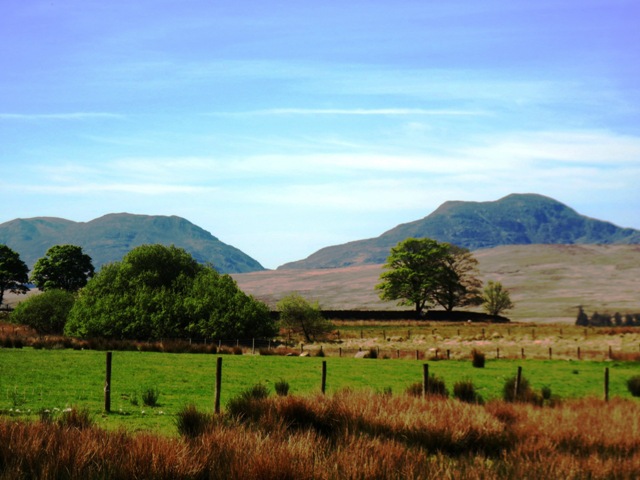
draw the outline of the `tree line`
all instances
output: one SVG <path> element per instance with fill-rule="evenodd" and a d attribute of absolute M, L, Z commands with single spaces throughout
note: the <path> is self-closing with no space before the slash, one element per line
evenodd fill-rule
<path fill-rule="evenodd" d="M 594 312 L 590 317 L 583 309 L 580 305 L 575 325 L 581 326 L 608 327 L 617 326 L 615 327 L 629 326 L 633 327 L 640 326 L 640 313 L 629 313 L 621 314 L 619 311 L 613 314 Z"/>
<path fill-rule="evenodd" d="M 0 245 L 0 304 L 6 291 L 22 294 L 28 291 L 29 281 L 43 292 L 20 303 L 10 316 L 13 322 L 30 326 L 42 333 L 63 333 L 72 337 L 151 340 L 166 338 L 192 338 L 201 339 L 274 337 L 281 328 L 300 334 L 308 342 L 313 342 L 331 329 L 331 324 L 324 318 L 319 304 L 310 302 L 295 292 L 284 297 L 277 304 L 279 319 L 275 319 L 267 305 L 242 291 L 230 275 L 218 273 L 213 266 L 200 264 L 184 249 L 156 244 L 136 247 L 119 261 L 104 266 L 96 274 L 90 257 L 77 245 L 54 245 L 35 264 L 30 276 L 26 265 L 20 259 L 18 254 L 5 245 Z M 508 291 L 499 282 L 489 281 L 484 287 L 478 277 L 477 261 L 468 250 L 426 238 L 421 239 L 409 238 L 392 248 L 381 277 L 381 283 L 375 286 L 383 300 L 396 300 L 401 305 L 413 305 L 417 318 L 425 319 L 425 310 L 438 306 L 450 314 L 456 308 L 482 305 L 489 315 L 496 316 L 513 307 Z"/>

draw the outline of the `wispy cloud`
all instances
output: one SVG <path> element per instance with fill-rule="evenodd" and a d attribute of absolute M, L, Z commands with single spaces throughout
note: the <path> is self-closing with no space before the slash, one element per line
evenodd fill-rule
<path fill-rule="evenodd" d="M 68 113 L 51 113 L 47 114 L 39 113 L 26 114 L 14 113 L 0 113 L 0 120 L 38 121 L 45 120 L 81 121 L 82 120 L 97 120 L 104 119 L 121 120 L 126 118 L 125 115 L 103 112 L 72 112 Z"/>
<path fill-rule="evenodd" d="M 274 108 L 269 109 L 239 112 L 211 112 L 206 115 L 259 116 L 293 116 L 297 115 L 306 116 L 324 115 L 331 116 L 476 116 L 487 115 L 488 113 L 480 111 L 448 109 L 427 109 L 405 108 L 362 108 L 340 109 L 300 108 Z"/>

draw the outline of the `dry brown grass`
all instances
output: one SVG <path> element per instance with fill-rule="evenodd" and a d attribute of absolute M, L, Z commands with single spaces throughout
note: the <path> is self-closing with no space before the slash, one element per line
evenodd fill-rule
<path fill-rule="evenodd" d="M 515 321 L 557 322 L 571 323 L 575 321 L 578 305 L 582 305 L 587 312 L 640 312 L 640 299 L 636 285 L 640 270 L 640 245 L 522 245 L 500 247 L 475 251 L 482 280 L 500 280 L 510 291 L 516 307 L 507 315 Z M 233 275 L 242 289 L 273 305 L 286 294 L 295 291 L 319 303 L 324 309 L 396 309 L 395 303 L 380 301 L 374 288 L 382 271 L 380 265 L 366 265 L 348 268 L 313 270 L 280 270 Z"/>
<path fill-rule="evenodd" d="M 553 408 L 540 408 L 529 405 L 492 402 L 485 406 L 465 404 L 454 400 L 400 397 L 362 392 L 342 392 L 330 397 L 284 397 L 261 399 L 260 414 L 241 421 L 222 416 L 213 421 L 206 432 L 194 438 L 183 439 L 120 432 L 108 432 L 92 427 L 78 430 L 55 423 L 0 422 L 0 478 L 76 478 L 295 479 L 396 479 L 467 478 L 471 479 L 636 478 L 640 477 L 640 403 L 617 399 L 608 403 L 591 399 L 567 402 Z"/>

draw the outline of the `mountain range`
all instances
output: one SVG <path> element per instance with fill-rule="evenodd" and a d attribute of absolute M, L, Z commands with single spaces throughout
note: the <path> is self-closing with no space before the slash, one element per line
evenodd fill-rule
<path fill-rule="evenodd" d="M 399 225 L 377 237 L 324 248 L 301 260 L 282 265 L 278 269 L 310 269 L 333 268 L 370 264 L 381 264 L 385 262 L 391 248 L 408 237 L 422 238 L 426 237 L 473 250 L 509 245 L 548 244 L 640 244 L 640 230 L 619 227 L 611 223 L 586 217 L 567 206 L 551 198 L 536 194 L 512 194 L 495 201 L 481 202 L 449 201 L 444 203 L 431 214 L 419 220 Z"/>
<path fill-rule="evenodd" d="M 261 264 L 238 249 L 222 242 L 210 233 L 186 220 L 176 216 L 153 216 L 118 213 L 106 215 L 88 222 L 75 222 L 61 218 L 41 217 L 26 219 L 16 219 L 0 225 L 0 244 L 5 244 L 18 253 L 23 261 L 31 268 L 38 259 L 42 257 L 51 246 L 59 244 L 71 244 L 81 246 L 84 252 L 91 257 L 96 270 L 105 264 L 121 260 L 123 256 L 135 247 L 145 244 L 154 244 L 175 245 L 185 249 L 200 263 L 211 263 L 220 273 L 239 273 L 264 270 Z"/>
<path fill-rule="evenodd" d="M 448 201 L 422 219 L 399 225 L 377 237 L 324 248 L 304 259 L 282 265 L 277 270 L 300 269 L 323 269 L 384 263 L 392 246 L 409 237 L 427 237 L 475 250 L 507 245 L 550 244 L 640 244 L 640 230 L 619 227 L 611 223 L 586 217 L 554 199 L 535 194 L 512 194 L 496 201 L 484 202 Z M 13 220 L 0 225 L 0 244 L 5 244 L 20 254 L 21 259 L 30 267 L 54 244 L 72 244 L 81 246 L 84 252 L 91 256 L 96 269 L 107 263 L 118 261 L 134 247 L 144 244 L 157 243 L 182 247 L 201 263 L 210 263 L 222 273 L 244 273 L 265 270 L 260 263 L 233 246 L 227 245 L 205 230 L 182 218 L 175 216 L 154 216 L 118 213 L 106 215 L 88 222 L 75 222 L 61 218 L 43 217 Z"/>

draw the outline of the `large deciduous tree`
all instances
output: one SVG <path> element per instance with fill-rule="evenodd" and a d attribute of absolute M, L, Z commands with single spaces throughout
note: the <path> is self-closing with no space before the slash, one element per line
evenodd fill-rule
<path fill-rule="evenodd" d="M 47 250 L 44 257 L 40 258 L 35 264 L 31 276 L 31 281 L 40 289 L 44 291 L 51 289 L 60 289 L 72 292 L 79 290 L 87 284 L 88 279 L 94 275 L 94 268 L 91 257 L 83 252 L 81 246 L 71 245 L 55 245 Z"/>
<path fill-rule="evenodd" d="M 18 294 L 25 294 L 29 290 L 27 286 L 28 278 L 28 266 L 20 259 L 19 254 L 6 245 L 0 243 L 0 306 L 4 299 L 4 292 L 7 291 Z"/>
<path fill-rule="evenodd" d="M 438 288 L 445 272 L 445 262 L 449 254 L 449 246 L 428 238 L 408 238 L 392 248 L 384 266 L 387 270 L 381 274 L 381 283 L 375 286 L 380 290 L 380 298 L 384 300 L 398 300 L 399 305 L 414 306 L 416 314 L 419 318 L 426 307 L 433 303 Z"/>
<path fill-rule="evenodd" d="M 447 311 L 451 312 L 454 308 L 481 304 L 480 289 L 482 285 L 478 278 L 477 261 L 468 250 L 446 243 L 441 243 L 429 238 L 408 238 L 392 248 L 385 264 L 386 271 L 381 274 L 381 283 L 376 286 L 380 293 L 380 298 L 384 300 L 398 300 L 400 305 L 414 305 L 417 317 L 421 316 L 424 309 L 432 305 L 439 305 Z"/>
<path fill-rule="evenodd" d="M 181 248 L 158 245 L 143 245 L 132 250 L 121 261 L 104 266 L 80 293 L 70 313 L 64 332 L 71 336 L 140 339 L 181 338 L 191 337 L 229 339 L 273 336 L 275 332 L 275 322 L 271 319 L 268 307 L 240 290 L 234 280 L 228 275 L 221 275 L 211 266 L 198 264 L 191 255 Z"/>
<path fill-rule="evenodd" d="M 468 249 L 450 245 L 448 255 L 444 257 L 444 264 L 433 297 L 434 301 L 447 311 L 450 312 L 457 307 L 476 306 L 482 304 L 482 297 L 481 293 L 482 283 L 478 277 L 478 261 Z"/>

